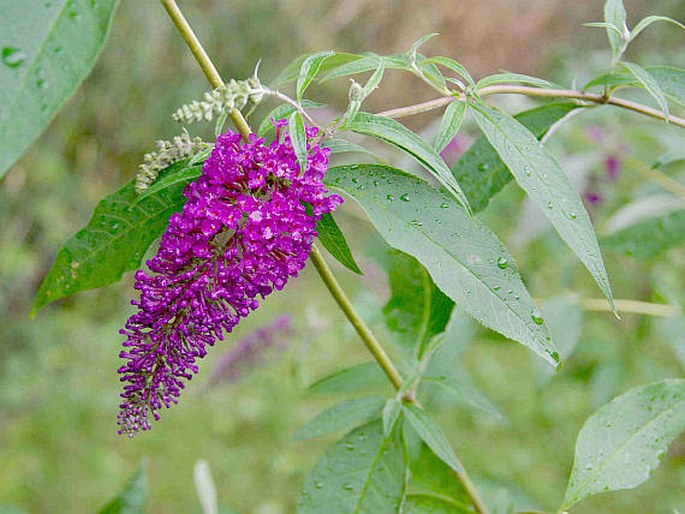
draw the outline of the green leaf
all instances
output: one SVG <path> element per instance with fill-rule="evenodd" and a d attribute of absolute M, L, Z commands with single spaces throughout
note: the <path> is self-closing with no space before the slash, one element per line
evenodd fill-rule
<path fill-rule="evenodd" d="M 403 403 L 402 408 L 405 418 L 421 438 L 432 451 L 439 458 L 452 469 L 458 472 L 464 471 L 460 462 L 446 437 L 440 428 L 426 412 L 413 404 Z"/>
<path fill-rule="evenodd" d="M 305 128 L 301 113 L 299 111 L 295 111 L 290 115 L 288 123 L 290 136 L 293 149 L 300 165 L 302 172 L 306 169 L 308 155 L 307 154 L 307 139 L 305 131 Z"/>
<path fill-rule="evenodd" d="M 499 109 L 480 103 L 473 103 L 472 108 L 476 122 L 522 188 L 550 221 L 558 233 L 585 265 L 613 307 L 613 301 L 611 289 L 592 224 L 581 200 L 557 160 L 537 138 L 520 123 Z"/>
<path fill-rule="evenodd" d="M 300 101 L 305 91 L 314 79 L 319 71 L 324 61 L 336 53 L 329 50 L 315 53 L 307 57 L 303 62 L 301 66 L 297 82 L 296 93 L 297 100 Z"/>
<path fill-rule="evenodd" d="M 556 85 L 546 80 L 523 74 L 506 72 L 487 76 L 477 82 L 476 86 L 478 90 L 488 86 L 503 83 L 520 83 L 535 86 L 542 88 L 552 88 L 556 87 Z"/>
<path fill-rule="evenodd" d="M 685 30 L 685 26 L 679 22 L 666 16 L 651 15 L 647 16 L 637 23 L 631 32 L 630 38 L 632 42 L 641 32 L 649 26 L 656 22 L 665 22 L 673 24 L 684 30 Z"/>
<path fill-rule="evenodd" d="M 347 431 L 370 421 L 379 415 L 385 403 L 385 399 L 380 397 L 365 397 L 345 401 L 326 409 L 310 421 L 293 435 L 293 440 L 300 441 L 318 437 L 342 430 Z"/>
<path fill-rule="evenodd" d="M 297 110 L 295 106 L 285 103 L 278 106 L 268 113 L 263 119 L 258 128 L 257 133 L 258 137 L 263 137 L 275 129 L 271 120 L 272 119 L 276 121 L 287 118 L 290 116 Z M 324 104 L 312 101 L 303 98 L 300 103 L 304 109 L 311 109 L 324 107 Z"/>
<path fill-rule="evenodd" d="M 611 23 L 601 22 L 591 22 L 587 23 L 584 23 L 583 26 L 593 28 L 603 28 L 607 29 L 607 32 L 611 31 L 616 35 L 622 38 L 623 34 L 616 25 Z"/>
<path fill-rule="evenodd" d="M 143 461 L 139 466 L 134 475 L 114 499 L 99 511 L 99 514 L 142 514 L 146 511 L 147 497 L 147 477 L 145 471 L 145 464 Z"/>
<path fill-rule="evenodd" d="M 465 114 L 467 105 L 466 102 L 456 100 L 449 103 L 441 120 L 440 127 L 438 131 L 434 145 L 435 150 L 439 153 L 443 151 L 445 147 L 449 144 L 459 131 Z"/>
<path fill-rule="evenodd" d="M 683 244 L 685 240 L 685 210 L 679 210 L 663 216 L 648 218 L 606 237 L 602 238 L 602 247 L 644 261 L 648 261 L 668 249 Z"/>
<path fill-rule="evenodd" d="M 322 147 L 330 149 L 332 155 L 343 153 L 364 153 L 375 156 L 370 150 L 362 146 L 339 137 L 335 138 L 328 138 L 322 143 Z"/>
<path fill-rule="evenodd" d="M 317 381 L 308 388 L 308 392 L 314 394 L 325 394 L 352 393 L 371 388 L 390 384 L 388 380 L 379 366 L 374 362 L 369 362 L 352 366 L 335 372 Z"/>
<path fill-rule="evenodd" d="M 409 58 L 415 61 L 418 49 L 421 46 L 431 39 L 439 35 L 438 33 L 433 33 L 425 35 L 417 40 L 412 44 L 408 53 Z"/>
<path fill-rule="evenodd" d="M 401 413 L 401 406 L 400 401 L 395 398 L 389 398 L 385 404 L 382 413 L 383 429 L 386 436 L 390 434 L 394 428 L 397 421 Z"/>
<path fill-rule="evenodd" d="M 333 79 L 376 70 L 379 64 L 380 59 L 386 69 L 394 69 L 411 70 L 406 54 L 400 54 L 389 56 L 382 56 L 372 53 L 368 53 L 355 60 L 344 64 L 333 69 L 321 77 L 320 82 L 322 83 Z"/>
<path fill-rule="evenodd" d="M 456 513 L 467 512 L 474 512 L 471 501 L 461 482 L 457 480 L 453 470 L 439 459 L 428 446 L 419 439 L 416 444 L 411 445 L 409 435 L 415 434 L 406 434 L 410 460 L 410 480 L 408 488 L 407 502 L 412 495 L 426 496 L 449 503 L 452 507 Z"/>
<path fill-rule="evenodd" d="M 633 86 L 637 85 L 634 77 L 626 73 L 621 73 L 613 72 L 600 75 L 594 78 L 587 83 L 585 85 L 582 89 L 585 91 L 595 88 L 601 88 L 608 87 L 614 89 L 621 86 Z"/>
<path fill-rule="evenodd" d="M 8 0 L 3 2 L 0 20 L 0 33 L 2 37 L 0 48 L 0 90 L 2 94 L 0 105 L 0 180 L 25 151 L 39 136 L 59 110 L 93 68 L 107 37 L 117 0 L 104 0 L 94 3 L 88 0 L 78 0 L 47 3 L 38 7 L 36 3 L 24 0 Z"/>
<path fill-rule="evenodd" d="M 604 21 L 609 24 L 613 25 L 617 29 L 618 33 L 612 29 L 607 29 L 607 34 L 614 57 L 618 56 L 622 52 L 624 43 L 624 35 L 627 31 L 627 14 L 622 0 L 606 0 L 604 7 Z"/>
<path fill-rule="evenodd" d="M 163 192 L 170 189 L 175 190 L 200 177 L 202 173 L 202 165 L 188 166 L 188 161 L 176 163 L 166 169 L 154 183 L 145 190 L 132 202 L 131 207 L 135 206 L 142 201 L 152 196 L 161 194 Z"/>
<path fill-rule="evenodd" d="M 341 264 L 351 271 L 358 274 L 363 275 L 363 273 L 357 264 L 348 245 L 344 235 L 333 218 L 332 214 L 326 213 L 321 218 L 317 225 L 318 239 L 327 251 Z"/>
<path fill-rule="evenodd" d="M 450 391 L 460 404 L 464 405 L 488 415 L 497 420 L 502 420 L 503 416 L 485 394 L 462 377 L 454 373 L 452 376 L 426 376 L 422 378 L 421 384 L 437 384 Z M 549 369 L 546 365 L 544 369 Z"/>
<path fill-rule="evenodd" d="M 527 346 L 554 365 L 557 361 L 555 350 L 549 340 L 546 325 L 533 322 L 532 316 L 536 311 L 535 305 L 525 288 L 510 253 L 485 224 L 473 218 L 445 191 L 439 191 L 423 181 L 391 167 L 371 164 L 331 167 L 323 180 L 329 187 L 343 191 L 359 203 L 389 245 L 413 256 L 427 269 L 436 285 L 459 306 L 483 324 Z"/>
<path fill-rule="evenodd" d="M 300 71 L 304 62 L 311 54 L 304 54 L 299 56 L 286 66 L 278 76 L 271 82 L 271 86 L 275 88 L 285 85 L 298 79 L 300 75 Z M 320 64 L 319 72 L 329 72 L 332 70 L 363 58 L 361 55 L 346 53 L 335 53 Z"/>
<path fill-rule="evenodd" d="M 139 201 L 134 188 L 134 181 L 130 181 L 120 189 L 104 198 L 98 203 L 88 224 L 69 239 L 58 253 L 50 270 L 40 287 L 35 299 L 32 314 L 48 303 L 78 292 L 109 285 L 118 281 L 125 272 L 138 269 L 142 259 L 149 246 L 165 229 L 172 214 L 180 210 L 185 200 L 182 194 L 186 182 L 177 183 Z M 184 163 L 176 163 L 160 174 L 162 179 L 166 174 L 175 175 L 175 171 L 183 170 Z"/>
<path fill-rule="evenodd" d="M 664 66 L 659 66 L 655 67 L 648 67 L 647 71 L 656 81 L 666 97 L 681 107 L 685 108 L 685 70 L 677 68 Z"/>
<path fill-rule="evenodd" d="M 457 74 L 466 80 L 469 85 L 475 88 L 475 82 L 465 67 L 456 61 L 450 58 L 441 56 L 437 56 L 428 58 L 422 61 L 422 65 L 434 64 L 437 65 L 442 66 Z"/>
<path fill-rule="evenodd" d="M 445 498 L 431 495 L 417 495 L 409 494 L 406 499 L 401 514 L 471 514 L 474 512 L 472 508 Z"/>
<path fill-rule="evenodd" d="M 667 451 L 670 444 L 685 428 L 685 379 L 670 379 L 648 385 L 637 387 L 616 398 L 593 414 L 587 421 L 579 433 L 576 445 L 574 464 L 563 504 L 560 510 L 565 510 L 582 499 L 603 492 L 633 488 L 647 480 Z"/>
<path fill-rule="evenodd" d="M 406 457 L 400 430 L 394 430 L 388 437 L 384 436 L 382 422 L 376 421 L 352 431 L 328 449 L 318 462 L 308 477 L 297 504 L 296 514 L 330 514 L 335 512 L 365 514 L 395 514 L 399 511 L 406 490 Z"/>
<path fill-rule="evenodd" d="M 413 157 L 430 172 L 433 177 L 450 191 L 465 208 L 469 209 L 468 202 L 457 182 L 444 162 L 437 152 L 420 137 L 395 120 L 366 113 L 359 113 L 345 126 L 348 130 L 378 138 L 404 151 Z"/>
<path fill-rule="evenodd" d="M 512 180 L 512 175 L 486 137 L 482 136 L 467 150 L 461 158 L 452 168 L 452 172 L 461 186 L 474 212 L 482 211 L 488 204 L 490 199 Z M 576 104 L 568 102 L 547 104 L 518 114 L 514 117 L 539 139 L 543 138 L 552 127 L 578 108 Z"/>
<path fill-rule="evenodd" d="M 405 353 L 415 360 L 419 360 L 430 339 L 446 330 L 455 303 L 437 288 L 426 269 L 413 257 L 398 251 L 391 251 L 389 261 L 389 282 L 391 290 L 391 297 L 383 310 L 388 328 L 397 335 L 395 340 L 399 342 Z"/>
<path fill-rule="evenodd" d="M 656 79 L 650 75 L 647 71 L 637 64 L 624 61 L 620 62 L 638 81 L 653 98 L 654 98 L 665 117 L 669 117 L 669 108 L 664 93 Z"/>

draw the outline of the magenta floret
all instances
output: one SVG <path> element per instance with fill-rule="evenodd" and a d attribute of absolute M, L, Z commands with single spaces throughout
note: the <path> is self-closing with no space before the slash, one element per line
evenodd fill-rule
<path fill-rule="evenodd" d="M 339 195 L 329 194 L 322 181 L 330 151 L 317 145 L 308 145 L 307 167 L 302 174 L 288 135 L 280 135 L 282 122 L 276 122 L 277 138 L 268 146 L 253 134 L 245 144 L 239 134 L 230 131 L 220 136 L 198 179 L 187 186 L 183 193 L 187 200 L 181 212 L 172 215 L 155 257 L 146 262 L 150 271 L 138 270 L 134 287 L 140 291 L 140 300 L 131 302 L 139 308 L 129 319 L 121 333 L 127 337 L 120 357 L 127 361 L 118 370 L 125 385 L 118 417 L 119 433 L 131 435 L 150 428 L 150 416 L 159 420 L 161 409 L 176 403 L 186 381 L 199 371 L 195 360 L 206 356 L 207 349 L 259 305 L 258 299 L 284 287 L 290 277 L 295 277 L 304 266 L 317 233 L 316 224 L 323 214 L 333 211 L 343 200 Z M 307 128 L 308 139 L 316 135 L 317 128 Z M 312 206 L 308 214 L 305 204 Z"/>

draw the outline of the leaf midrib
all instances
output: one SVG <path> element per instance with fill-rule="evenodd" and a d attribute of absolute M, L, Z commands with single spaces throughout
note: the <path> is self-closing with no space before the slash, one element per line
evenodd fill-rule
<path fill-rule="evenodd" d="M 635 432 L 623 443 L 612 452 L 608 458 L 604 460 L 602 464 L 597 468 L 595 473 L 589 474 L 587 478 L 582 482 L 582 486 L 576 489 L 580 492 L 583 492 L 593 479 L 597 475 L 607 466 L 609 462 L 613 460 L 618 454 L 631 444 L 633 440 L 647 428 L 653 425 L 657 421 L 674 410 L 676 406 L 685 403 L 685 397 L 674 405 L 663 411 Z M 578 494 L 576 494 L 577 500 L 569 504 L 567 499 L 561 509 L 563 509 L 574 504 L 582 499 Z"/>

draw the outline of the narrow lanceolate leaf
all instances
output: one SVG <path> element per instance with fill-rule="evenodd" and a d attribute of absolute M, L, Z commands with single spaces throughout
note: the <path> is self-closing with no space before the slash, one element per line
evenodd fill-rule
<path fill-rule="evenodd" d="M 434 145 L 435 150 L 439 153 L 452 141 L 457 134 L 461 126 L 466 110 L 467 105 L 466 102 L 455 100 L 448 105 L 442 118 L 440 126 Z"/>
<path fill-rule="evenodd" d="M 685 70 L 677 68 L 664 66 L 658 66 L 656 67 L 648 67 L 647 72 L 656 80 L 664 94 L 673 102 L 685 108 Z"/>
<path fill-rule="evenodd" d="M 376 70 L 378 66 L 379 60 L 382 60 L 383 64 L 386 69 L 394 69 L 411 70 L 406 54 L 401 54 L 389 56 L 381 56 L 372 53 L 368 53 L 353 61 L 348 62 L 329 71 L 322 76 L 320 80 L 322 83 L 333 79 Z"/>
<path fill-rule="evenodd" d="M 294 106 L 286 103 L 287 104 L 282 104 L 270 111 L 263 119 L 258 128 L 257 133 L 258 137 L 263 137 L 270 132 L 274 130 L 272 119 L 275 121 L 288 118 L 298 109 Z M 324 107 L 324 104 L 304 99 L 299 104 L 305 109 L 311 109 Z"/>
<path fill-rule="evenodd" d="M 460 462 L 446 437 L 440 428 L 432 418 L 422 409 L 412 404 L 402 404 L 402 411 L 407 421 L 436 456 L 451 468 L 456 471 L 462 471 L 463 468 Z"/>
<path fill-rule="evenodd" d="M 642 31 L 654 23 L 659 22 L 664 22 L 672 24 L 684 30 L 685 30 L 685 25 L 671 18 L 663 16 L 655 15 L 647 16 L 637 23 L 631 32 L 631 41 L 635 39 Z"/>
<path fill-rule="evenodd" d="M 602 239 L 602 246 L 609 250 L 619 252 L 639 260 L 648 260 L 653 258 L 668 249 L 681 245 L 685 242 L 685 210 L 680 210 L 660 216 L 646 219 L 608 236 Z"/>
<path fill-rule="evenodd" d="M 305 91 L 314 79 L 319 71 L 323 62 L 334 54 L 334 52 L 329 50 L 316 53 L 307 57 L 303 62 L 301 66 L 297 82 L 296 91 L 297 100 L 300 101 Z"/>
<path fill-rule="evenodd" d="M 438 153 L 417 135 L 395 120 L 366 113 L 360 113 L 347 124 L 346 128 L 351 131 L 375 137 L 384 141 L 404 151 L 413 157 L 425 168 L 430 172 L 433 177 L 450 191 L 463 207 L 469 209 L 468 201 L 454 177 Z"/>
<path fill-rule="evenodd" d="M 371 388 L 390 384 L 387 378 L 379 366 L 374 362 L 369 362 L 356 365 L 340 370 L 317 381 L 307 388 L 309 393 L 318 394 L 328 394 L 351 393 Z"/>
<path fill-rule="evenodd" d="M 289 63 L 274 80 L 269 83 L 273 87 L 279 87 L 298 80 L 303 63 L 312 54 L 304 54 L 299 56 Z M 326 59 L 320 64 L 319 73 L 329 72 L 332 70 L 363 58 L 361 55 L 346 53 L 336 53 Z"/>
<path fill-rule="evenodd" d="M 179 162 L 166 169 L 156 181 L 139 195 L 131 205 L 134 206 L 151 196 L 158 195 L 164 191 L 170 189 L 175 190 L 198 178 L 202 173 L 202 165 L 198 165 L 190 166 L 183 162 Z"/>
<path fill-rule="evenodd" d="M 342 138 L 328 138 L 322 143 L 322 147 L 330 149 L 332 155 L 343 153 L 365 153 L 374 156 L 373 152 L 362 146 Z"/>
<path fill-rule="evenodd" d="M 576 445 L 574 464 L 564 502 L 560 510 L 565 510 L 582 499 L 603 492 L 633 488 L 647 480 L 668 450 L 669 445 L 685 428 L 685 379 L 671 379 L 632 389 L 600 409 L 589 418 L 579 433 Z"/>
<path fill-rule="evenodd" d="M 327 251 L 341 264 L 351 271 L 358 274 L 363 275 L 363 273 L 357 264 L 348 245 L 344 235 L 333 218 L 332 214 L 328 213 L 323 215 L 317 225 L 318 239 Z"/>
<path fill-rule="evenodd" d="M 396 514 L 400 508 L 406 491 L 406 456 L 401 437 L 401 431 L 396 429 L 388 436 L 384 435 L 381 421 L 376 421 L 352 431 L 328 449 L 318 462 L 308 477 L 297 503 L 296 514 L 328 514 L 338 512 L 362 514 Z"/>
<path fill-rule="evenodd" d="M 519 83 L 544 88 L 555 88 L 554 84 L 546 80 L 519 73 L 512 73 L 507 72 L 488 76 L 478 81 L 476 87 L 480 89 L 490 85 L 505 83 Z"/>
<path fill-rule="evenodd" d="M 90 72 L 97 59 L 106 39 L 117 2 L 116 0 L 103 0 L 96 3 L 88 0 L 59 1 L 39 4 L 22 0 L 7 0 L 2 3 L 2 14 L 0 18 L 0 61 L 0 88 L 2 99 L 0 103 L 0 179 L 38 137 L 66 101 Z"/>
<path fill-rule="evenodd" d="M 185 200 L 182 195 L 185 182 L 177 183 L 139 201 L 132 181 L 99 202 L 88 224 L 68 240 L 58 253 L 48 274 L 41 285 L 34 301 L 33 314 L 46 304 L 69 295 L 82 291 L 109 285 L 118 281 L 125 272 L 138 269 L 142 259 L 149 246 L 165 229 L 172 214 L 180 210 Z M 166 169 L 171 175 L 184 165 L 179 163 Z M 161 177 L 166 176 L 163 170 Z"/>
<path fill-rule="evenodd" d="M 477 102 L 471 107 L 475 118 L 482 131 L 519 184 L 550 221 L 561 237 L 577 255 L 589 271 L 609 301 L 613 306 L 613 300 L 609 282 L 592 224 L 581 200 L 556 158 L 532 133 L 517 121 L 499 109 Z"/>
<path fill-rule="evenodd" d="M 288 125 L 293 149 L 303 172 L 306 168 L 307 162 L 307 140 L 305 132 L 305 128 L 301 113 L 299 111 L 295 111 L 290 116 Z"/>
<path fill-rule="evenodd" d="M 422 61 L 423 66 L 424 65 L 432 64 L 444 67 L 455 73 L 467 81 L 468 85 L 475 87 L 475 82 L 465 67 L 456 61 L 450 58 L 441 56 L 435 56 Z"/>
<path fill-rule="evenodd" d="M 669 117 L 669 108 L 664 93 L 656 79 L 650 75 L 650 73 L 637 64 L 624 61 L 620 62 L 637 80 L 653 98 L 654 98 L 665 117 Z"/>
<path fill-rule="evenodd" d="M 627 30 L 627 16 L 625 8 L 623 4 L 623 0 L 606 0 L 604 7 L 604 21 L 614 26 L 616 30 L 607 29 L 607 33 L 613 55 L 617 57 L 623 49 L 624 40 L 623 35 Z"/>
<path fill-rule="evenodd" d="M 486 326 L 527 346 L 554 365 L 558 359 L 544 323 L 537 315 L 536 307 L 525 287 L 509 252 L 486 225 L 473 218 L 446 191 L 440 191 L 423 181 L 391 167 L 380 165 L 350 165 L 330 168 L 324 180 L 329 187 L 340 190 L 356 200 L 366 212 L 380 233 L 391 246 L 413 256 L 427 269 L 436 285 L 460 307 Z"/>
<path fill-rule="evenodd" d="M 138 468 L 134 475 L 114 499 L 99 511 L 99 514 L 142 514 L 146 511 L 147 495 L 147 477 L 145 471 L 145 465 L 142 463 Z"/>
<path fill-rule="evenodd" d="M 378 417 L 385 403 L 385 399 L 381 397 L 365 397 L 345 401 L 326 409 L 306 424 L 293 435 L 294 440 L 304 440 L 318 437 L 335 432 L 347 431 L 370 421 L 374 418 Z"/>
<path fill-rule="evenodd" d="M 461 186 L 474 212 L 482 211 L 487 206 L 490 199 L 512 180 L 512 175 L 486 137 L 482 136 L 470 147 L 452 168 L 452 172 Z M 547 104 L 518 114 L 514 117 L 540 140 L 556 124 L 561 122 L 578 108 L 576 104 L 568 102 Z"/>
<path fill-rule="evenodd" d="M 437 288 L 428 272 L 416 259 L 405 253 L 394 251 L 390 253 L 388 274 L 391 291 L 391 297 L 383 310 L 387 326 L 395 335 L 394 339 L 409 357 L 418 360 L 431 339 L 438 334 L 444 332 L 449 322 L 454 305 L 453 301 Z"/>

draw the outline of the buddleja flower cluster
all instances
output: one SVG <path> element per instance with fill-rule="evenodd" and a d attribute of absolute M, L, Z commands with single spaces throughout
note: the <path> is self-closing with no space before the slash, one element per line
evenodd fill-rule
<path fill-rule="evenodd" d="M 187 200 L 181 212 L 172 216 L 156 256 L 147 262 L 150 271 L 137 271 L 135 287 L 140 291 L 140 300 L 131 302 L 139 308 L 129 319 L 121 333 L 127 337 L 120 356 L 127 361 L 119 370 L 124 387 L 118 420 L 120 433 L 130 435 L 150 428 L 150 418 L 159 419 L 161 409 L 176 403 L 185 382 L 198 372 L 197 359 L 204 357 L 211 346 L 260 304 L 258 299 L 283 288 L 290 277 L 295 277 L 304 266 L 316 234 L 316 224 L 323 214 L 333 211 L 343 200 L 337 195 L 328 193 L 322 182 L 330 151 L 309 143 L 307 164 L 303 172 L 296 157 L 288 134 L 282 134 L 286 121 L 276 122 L 276 140 L 268 146 L 253 134 L 245 144 L 239 134 L 230 131 L 220 136 L 198 179 L 187 186 L 183 193 Z M 317 128 L 306 128 L 306 135 L 310 139 L 317 134 Z"/>

